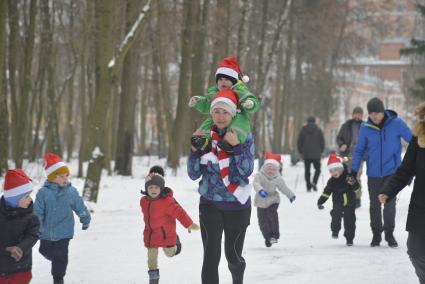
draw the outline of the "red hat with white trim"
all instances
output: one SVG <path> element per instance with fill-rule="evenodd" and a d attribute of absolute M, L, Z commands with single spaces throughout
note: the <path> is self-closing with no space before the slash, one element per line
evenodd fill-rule
<path fill-rule="evenodd" d="M 65 174 L 69 174 L 70 172 L 68 167 L 59 156 L 53 153 L 46 153 L 44 157 L 45 165 L 45 170 L 47 177 L 48 181 L 53 181 L 56 177 L 56 175 Z"/>
<path fill-rule="evenodd" d="M 25 173 L 22 169 L 11 169 L 6 172 L 4 180 L 4 197 L 6 205 L 10 207 L 14 208 L 18 207 L 19 202 L 25 195 L 33 190 L 34 185 L 29 177 Z"/>
<path fill-rule="evenodd" d="M 265 154 L 265 158 L 264 165 L 268 164 L 272 164 L 278 167 L 279 167 L 281 163 L 281 159 L 282 159 L 280 154 L 274 154 L 270 152 L 266 152 Z"/>
<path fill-rule="evenodd" d="M 238 101 L 238 96 L 236 92 L 232 90 L 228 89 L 224 89 L 224 90 L 217 92 L 217 93 L 213 98 L 211 102 L 210 111 L 212 112 L 216 108 L 222 108 L 232 114 L 232 117 L 234 117 L 239 108 Z"/>
<path fill-rule="evenodd" d="M 224 77 L 232 81 L 233 84 L 236 84 L 239 79 L 246 83 L 249 82 L 249 77 L 245 75 L 244 75 L 236 58 L 234 57 L 225 57 L 220 63 L 216 72 L 216 82 L 220 77 Z"/>
<path fill-rule="evenodd" d="M 328 159 L 328 168 L 329 170 L 337 168 L 343 168 L 343 160 L 334 153 L 331 153 Z"/>

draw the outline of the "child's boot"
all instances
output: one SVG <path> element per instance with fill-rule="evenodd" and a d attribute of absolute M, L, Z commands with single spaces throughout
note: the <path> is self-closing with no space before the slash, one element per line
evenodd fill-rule
<path fill-rule="evenodd" d="M 150 270 L 148 271 L 149 277 L 149 284 L 158 284 L 159 282 L 159 269 L 153 269 L 155 270 Z"/>
<path fill-rule="evenodd" d="M 182 245 L 180 241 L 179 237 L 177 234 L 176 243 L 176 250 L 175 255 L 177 255 L 181 252 L 182 246 Z"/>
<path fill-rule="evenodd" d="M 210 152 L 211 150 L 211 141 L 205 136 L 199 136 L 195 135 L 191 137 L 191 144 L 195 149 L 200 150 L 206 152 Z"/>

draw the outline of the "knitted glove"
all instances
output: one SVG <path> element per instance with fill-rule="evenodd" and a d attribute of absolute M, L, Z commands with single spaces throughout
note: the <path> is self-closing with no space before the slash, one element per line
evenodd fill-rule
<path fill-rule="evenodd" d="M 254 106 L 254 102 L 252 100 L 248 99 L 242 103 L 242 105 L 245 109 L 249 110 L 253 108 Z"/>
<path fill-rule="evenodd" d="M 14 258 L 17 263 L 20 259 L 21 259 L 23 255 L 23 251 L 18 246 L 14 246 L 12 247 L 8 247 L 7 246 L 6 251 L 10 252 L 12 258 Z"/>
<path fill-rule="evenodd" d="M 295 201 L 296 197 L 295 195 L 290 198 L 289 199 L 290 202 L 293 203 Z"/>
<path fill-rule="evenodd" d="M 258 192 L 258 193 L 260 197 L 265 198 L 268 196 L 268 193 L 262 189 Z"/>
<path fill-rule="evenodd" d="M 190 234 L 192 230 L 193 230 L 197 231 L 200 230 L 200 226 L 198 224 L 194 223 L 193 223 L 188 227 L 188 231 Z"/>
<path fill-rule="evenodd" d="M 326 208 L 322 205 L 320 204 L 318 205 L 318 209 L 322 210 L 322 209 Z"/>
<path fill-rule="evenodd" d="M 87 230 L 89 228 L 89 224 L 83 224 L 82 226 L 82 230 Z"/>
<path fill-rule="evenodd" d="M 192 107 L 196 105 L 199 99 L 199 98 L 198 96 L 194 96 L 190 98 L 188 105 L 190 107 Z"/>

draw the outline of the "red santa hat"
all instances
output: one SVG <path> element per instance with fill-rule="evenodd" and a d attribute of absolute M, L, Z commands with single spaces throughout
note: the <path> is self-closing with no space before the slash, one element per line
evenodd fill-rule
<path fill-rule="evenodd" d="M 244 75 L 236 58 L 234 57 L 225 57 L 220 63 L 216 72 L 216 80 L 221 75 L 223 75 L 231 80 L 234 84 L 240 79 L 245 83 L 249 82 L 249 77 L 245 75 Z"/>
<path fill-rule="evenodd" d="M 265 154 L 265 158 L 264 165 L 268 164 L 272 164 L 278 167 L 280 166 L 281 160 L 281 155 L 279 154 L 274 154 L 270 152 L 266 152 Z"/>
<path fill-rule="evenodd" d="M 4 180 L 4 197 L 6 204 L 11 207 L 17 207 L 19 202 L 21 198 L 27 194 L 27 193 L 32 191 L 34 186 L 31 179 L 28 177 L 22 169 L 11 169 L 6 172 Z"/>
<path fill-rule="evenodd" d="M 222 108 L 232 114 L 232 117 L 234 117 L 239 108 L 238 103 L 238 96 L 236 92 L 232 90 L 228 89 L 224 89 L 224 90 L 217 92 L 217 93 L 213 98 L 211 102 L 211 108 L 210 106 L 211 113 L 216 108 Z"/>
<path fill-rule="evenodd" d="M 69 169 L 68 167 L 59 156 L 53 153 L 46 153 L 44 157 L 45 165 L 45 171 L 47 176 L 50 181 L 55 179 L 55 175 L 60 174 L 69 174 Z"/>
<path fill-rule="evenodd" d="M 339 168 L 343 168 L 343 160 L 334 153 L 331 153 L 328 160 L 328 168 L 329 170 Z"/>

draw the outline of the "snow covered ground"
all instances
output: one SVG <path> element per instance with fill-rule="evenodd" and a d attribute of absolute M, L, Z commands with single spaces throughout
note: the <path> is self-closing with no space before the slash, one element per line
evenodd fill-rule
<path fill-rule="evenodd" d="M 398 284 L 419 283 L 406 253 L 406 244 L 407 233 L 404 231 L 411 189 L 407 188 L 402 191 L 398 198 L 396 228 L 395 234 L 400 246 L 395 249 L 389 248 L 384 240 L 379 248 L 373 248 L 369 246 L 372 237 L 369 225 L 368 193 L 364 193 L 362 198 L 363 206 L 356 211 L 357 219 L 357 229 L 353 247 L 347 247 L 343 236 L 336 240 L 331 238 L 329 213 L 331 206 L 331 199 L 325 204 L 325 210 L 318 210 L 316 204 L 320 191 L 316 193 L 306 193 L 303 178 L 303 166 L 301 162 L 296 167 L 289 167 L 289 158 L 285 157 L 283 176 L 288 185 L 296 192 L 297 200 L 291 205 L 283 195 L 279 210 L 281 237 L 279 243 L 270 248 L 266 248 L 257 223 L 256 209 L 253 209 L 244 247 L 244 257 L 247 262 L 245 277 L 245 283 L 277 283 L 319 283 L 386 284 L 393 283 Z M 144 185 L 144 177 L 150 166 L 157 163 L 164 165 L 164 160 L 158 161 L 153 158 L 136 158 L 133 167 L 134 177 L 102 176 L 101 191 L 89 231 L 81 231 L 80 223 L 76 222 L 76 234 L 70 244 L 69 264 L 65 282 L 72 283 L 108 284 L 148 283 L 147 268 L 147 255 L 142 239 L 143 221 L 139 206 L 140 190 Z M 200 275 L 202 260 L 202 240 L 199 232 L 188 233 L 180 224 L 178 230 L 183 246 L 182 253 L 174 258 L 167 258 L 161 251 L 159 260 L 161 283 L 185 284 L 200 283 Z M 176 199 L 198 223 L 198 203 L 197 182 L 193 182 L 187 176 L 184 162 L 177 176 L 172 176 L 171 172 L 167 172 L 166 184 L 174 189 Z M 50 265 L 38 252 L 38 243 L 33 250 L 33 284 L 51 284 Z M 220 283 L 232 283 L 223 251 L 220 266 Z M 329 176 L 324 160 L 322 168 L 324 173 L 319 182 L 319 191 L 323 188 L 326 180 Z M 27 171 L 33 176 L 41 173 L 40 166 L 34 167 L 28 166 Z M 73 177 L 71 180 L 77 188 L 82 189 L 84 180 Z M 76 161 L 71 164 L 72 172 L 76 174 Z M 362 178 L 365 187 L 366 178 Z"/>

